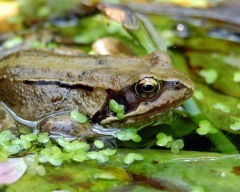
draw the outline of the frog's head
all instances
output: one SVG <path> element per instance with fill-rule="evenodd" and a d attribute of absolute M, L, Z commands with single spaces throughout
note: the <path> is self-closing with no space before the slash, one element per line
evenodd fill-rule
<path fill-rule="evenodd" d="M 107 127 L 119 127 L 134 126 L 142 127 L 146 125 L 152 124 L 164 118 L 168 112 L 180 105 L 193 94 L 194 88 L 192 81 L 182 73 L 174 68 L 171 63 L 171 59 L 167 54 L 160 51 L 157 51 L 148 56 L 143 59 L 144 63 L 143 65 L 134 71 L 126 84 L 118 91 L 109 91 L 109 93 L 104 106 L 94 115 L 93 120 Z M 110 99 L 114 99 L 119 104 L 124 105 L 125 110 L 124 119 L 119 120 L 113 112 L 109 108 L 108 102 L 109 103 Z"/>

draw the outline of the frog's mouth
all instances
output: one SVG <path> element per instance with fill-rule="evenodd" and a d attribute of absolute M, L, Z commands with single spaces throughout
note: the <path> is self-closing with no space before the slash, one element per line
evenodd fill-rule
<path fill-rule="evenodd" d="M 167 82 L 165 88 L 158 97 L 150 100 L 137 100 L 140 102 L 130 103 L 128 98 L 125 97 L 120 100 L 124 100 L 123 104 L 127 110 L 124 116 L 124 119 L 121 120 L 116 117 L 116 114 L 109 112 L 109 109 L 102 109 L 98 114 L 99 119 L 98 123 L 104 126 L 109 127 L 119 127 L 134 126 L 141 127 L 145 125 L 153 124 L 157 122 L 165 121 L 165 118 L 170 111 L 175 108 L 182 104 L 185 100 L 192 96 L 193 92 L 193 89 L 188 87 L 183 84 L 178 84 L 177 87 L 171 87 Z"/>

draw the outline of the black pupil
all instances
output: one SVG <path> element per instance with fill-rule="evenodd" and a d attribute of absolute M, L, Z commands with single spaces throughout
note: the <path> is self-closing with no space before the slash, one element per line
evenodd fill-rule
<path fill-rule="evenodd" d="M 145 92 L 149 92 L 148 93 L 153 91 L 154 90 L 154 86 L 150 84 L 145 84 L 142 86 L 142 90 Z"/>

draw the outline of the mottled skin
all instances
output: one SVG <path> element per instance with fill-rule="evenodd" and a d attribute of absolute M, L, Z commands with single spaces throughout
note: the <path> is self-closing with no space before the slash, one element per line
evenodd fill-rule
<path fill-rule="evenodd" d="M 5 57 L 0 60 L 0 100 L 8 106 L 17 116 L 30 121 L 37 121 L 49 114 L 61 111 L 67 111 L 75 109 L 85 114 L 91 119 L 91 123 L 99 124 L 105 127 L 125 127 L 128 125 L 142 126 L 146 124 L 153 123 L 158 119 L 161 118 L 168 112 L 179 105 L 193 94 L 193 84 L 185 75 L 173 68 L 170 57 L 165 52 L 157 51 L 148 56 L 140 57 L 95 56 L 76 56 L 53 53 L 49 51 L 23 50 Z M 162 83 L 158 94 L 151 98 L 142 98 L 136 93 L 135 86 L 140 80 L 147 77 L 155 79 Z M 109 109 L 108 104 L 110 99 L 114 99 L 120 104 L 125 105 L 125 119 L 119 120 Z"/>

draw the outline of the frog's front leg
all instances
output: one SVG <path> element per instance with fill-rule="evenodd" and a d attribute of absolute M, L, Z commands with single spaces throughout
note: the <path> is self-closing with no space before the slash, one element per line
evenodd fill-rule
<path fill-rule="evenodd" d="M 71 117 L 70 112 L 66 112 L 64 113 L 57 113 L 45 118 L 41 121 L 39 123 L 37 126 L 37 130 L 41 132 L 48 132 L 50 137 L 56 139 L 60 137 L 63 137 L 69 140 L 69 141 L 77 139 L 82 140 L 84 140 L 88 138 L 95 137 L 98 135 L 92 131 L 91 128 L 91 124 L 90 122 L 82 123 L 82 124 L 77 122 L 76 120 Z"/>
<path fill-rule="evenodd" d="M 49 136 L 54 139 L 56 140 L 60 137 L 63 137 L 69 140 L 69 141 L 78 139 L 79 140 L 90 140 L 99 139 L 101 140 L 106 144 L 104 145 L 111 148 L 116 147 L 115 140 L 114 136 L 118 129 L 113 129 L 105 128 L 99 124 L 95 124 L 90 121 L 89 121 L 85 123 L 78 123 L 75 119 L 71 117 L 70 112 L 65 112 L 67 113 L 53 114 L 49 117 L 46 118 L 41 122 L 37 125 L 37 129 L 41 132 L 48 132 Z"/>

